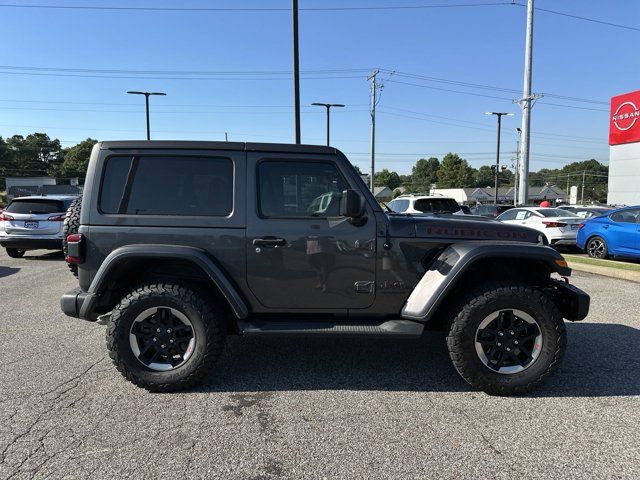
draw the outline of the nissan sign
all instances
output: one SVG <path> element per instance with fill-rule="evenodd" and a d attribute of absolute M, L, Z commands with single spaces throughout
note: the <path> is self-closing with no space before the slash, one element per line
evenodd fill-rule
<path fill-rule="evenodd" d="M 609 140 L 609 145 L 615 145 L 636 142 L 640 142 L 640 90 L 628 93 L 612 97 L 611 102 Z"/>

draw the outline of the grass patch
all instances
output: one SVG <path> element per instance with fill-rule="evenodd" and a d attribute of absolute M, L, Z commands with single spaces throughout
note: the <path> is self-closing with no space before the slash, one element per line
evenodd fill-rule
<path fill-rule="evenodd" d="M 640 272 L 640 264 L 628 262 L 609 260 L 594 259 L 586 256 L 572 255 L 563 255 L 567 261 L 571 262 L 604 267 L 614 268 L 622 270 L 636 271 Z"/>

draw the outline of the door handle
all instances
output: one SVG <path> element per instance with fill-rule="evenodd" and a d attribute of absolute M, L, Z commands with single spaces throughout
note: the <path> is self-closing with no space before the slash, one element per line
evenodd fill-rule
<path fill-rule="evenodd" d="M 255 246 L 274 247 L 283 246 L 286 244 L 286 240 L 282 238 L 272 237 L 262 237 L 258 238 L 255 238 L 252 243 Z"/>

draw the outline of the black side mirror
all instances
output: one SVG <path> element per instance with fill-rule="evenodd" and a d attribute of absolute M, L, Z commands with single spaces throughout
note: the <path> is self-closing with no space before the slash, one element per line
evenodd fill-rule
<path fill-rule="evenodd" d="M 365 200 L 363 195 L 358 191 L 351 189 L 347 189 L 342 192 L 342 197 L 340 201 L 340 215 L 354 219 L 362 217 L 365 211 Z"/>

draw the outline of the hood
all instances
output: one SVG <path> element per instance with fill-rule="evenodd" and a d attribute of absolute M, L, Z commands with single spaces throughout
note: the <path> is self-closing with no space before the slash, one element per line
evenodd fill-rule
<path fill-rule="evenodd" d="M 389 236 L 394 237 L 407 237 L 428 238 L 445 241 L 450 240 L 482 240 L 517 241 L 531 243 L 540 243 L 540 231 L 517 225 L 507 224 L 488 218 L 476 216 L 446 215 L 431 215 L 427 216 L 392 214 L 388 214 L 389 222 Z"/>

